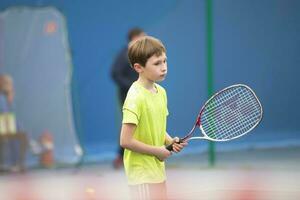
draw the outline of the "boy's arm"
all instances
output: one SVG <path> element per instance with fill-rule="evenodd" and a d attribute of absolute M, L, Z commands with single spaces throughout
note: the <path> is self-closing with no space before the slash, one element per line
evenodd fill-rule
<path fill-rule="evenodd" d="M 174 142 L 173 138 L 166 132 L 166 135 L 165 144 L 168 145 Z"/>
<path fill-rule="evenodd" d="M 134 132 L 136 128 L 136 124 L 124 123 L 122 126 L 120 140 L 120 145 L 124 148 L 128 149 L 132 151 L 140 153 L 145 154 L 156 156 L 159 160 L 163 161 L 164 160 L 171 155 L 171 152 L 167 150 L 164 146 L 160 147 L 157 147 L 146 144 L 137 140 L 133 137 Z"/>

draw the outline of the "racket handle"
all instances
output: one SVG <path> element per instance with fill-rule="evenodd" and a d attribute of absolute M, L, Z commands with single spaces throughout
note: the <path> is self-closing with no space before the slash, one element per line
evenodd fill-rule
<path fill-rule="evenodd" d="M 167 150 L 172 151 L 173 151 L 173 144 L 175 143 L 172 143 L 167 146 L 166 147 Z M 184 141 L 181 139 L 180 138 L 179 142 L 175 142 L 178 144 L 182 143 Z"/>
<path fill-rule="evenodd" d="M 167 150 L 172 151 L 173 151 L 173 144 L 174 143 L 170 144 L 167 146 L 166 147 Z"/>

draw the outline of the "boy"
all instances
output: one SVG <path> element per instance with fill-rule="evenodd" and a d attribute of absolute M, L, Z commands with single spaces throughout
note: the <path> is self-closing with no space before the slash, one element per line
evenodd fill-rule
<path fill-rule="evenodd" d="M 138 80 L 133 83 L 128 92 L 123 108 L 123 117 L 121 133 L 120 144 L 125 150 L 124 157 L 124 165 L 130 188 L 132 194 L 135 199 L 167 199 L 165 180 L 165 166 L 163 161 L 171 155 L 171 153 L 164 146 L 172 143 L 174 152 L 179 152 L 188 143 L 176 143 L 178 138 L 172 139 L 166 131 L 166 121 L 168 113 L 167 104 L 167 97 L 164 88 L 155 83 L 165 79 L 167 72 L 167 65 L 166 50 L 164 46 L 158 39 L 148 36 L 144 36 L 130 43 L 128 49 L 128 57 L 131 65 L 138 74 Z"/>

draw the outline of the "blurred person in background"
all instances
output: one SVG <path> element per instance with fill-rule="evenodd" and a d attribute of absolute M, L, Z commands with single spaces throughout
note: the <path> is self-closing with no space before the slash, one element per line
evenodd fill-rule
<path fill-rule="evenodd" d="M 0 159 L 1 165 L 0 167 L 3 172 L 9 170 L 14 172 L 22 170 L 18 166 L 15 149 L 16 151 L 15 145 L 16 145 L 15 141 L 9 141 L 4 135 L 16 134 L 16 124 L 13 109 L 14 92 L 13 81 L 9 75 L 5 74 L 1 74 L 0 77 L 0 134 L 5 137 L 1 137 L 0 150 Z"/>
<path fill-rule="evenodd" d="M 118 97 L 121 111 L 128 91 L 133 82 L 137 80 L 138 76 L 138 75 L 135 71 L 130 65 L 127 54 L 128 47 L 127 46 L 123 47 L 116 57 L 114 62 L 111 68 L 111 76 L 118 88 Z M 128 43 L 146 35 L 144 31 L 140 28 L 136 27 L 129 30 L 127 35 L 128 37 Z M 123 158 L 124 150 L 120 145 L 119 148 L 118 154 L 113 163 L 114 168 L 117 169 L 123 166 Z"/>
<path fill-rule="evenodd" d="M 4 74 L 0 74 L 0 106 L 1 112 L 7 112 L 12 109 L 11 108 L 13 102 L 14 96 L 13 80 L 12 79 L 9 75 Z"/>

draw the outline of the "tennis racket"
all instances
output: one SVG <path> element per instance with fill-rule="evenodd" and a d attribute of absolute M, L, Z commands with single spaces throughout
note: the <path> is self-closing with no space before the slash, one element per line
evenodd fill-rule
<path fill-rule="evenodd" d="M 187 135 L 179 140 L 179 143 L 190 140 L 199 139 L 204 139 L 217 142 L 222 142 L 236 139 L 248 133 L 260 123 L 263 115 L 262 105 L 254 92 L 249 86 L 242 84 L 237 84 L 225 88 L 215 94 L 204 104 L 199 113 L 192 129 Z M 195 136 L 193 137 L 196 127 L 200 128 L 202 136 Z M 171 144 L 166 147 L 169 151 L 173 151 L 173 145 Z"/>

